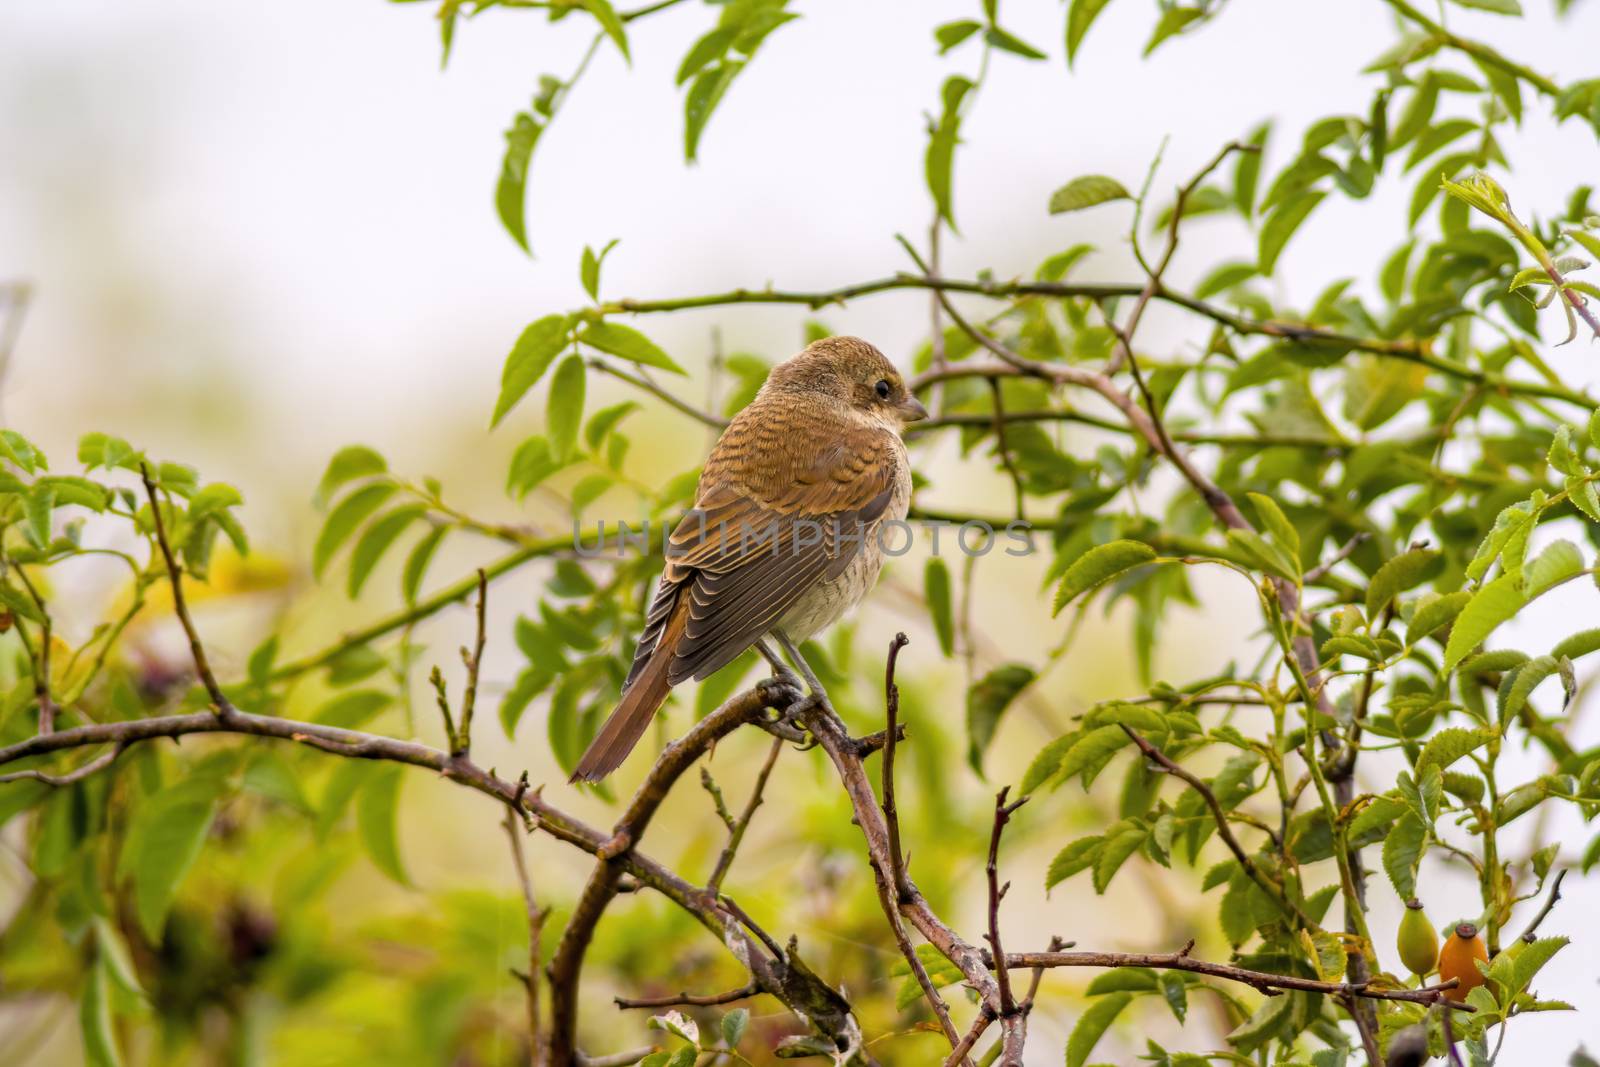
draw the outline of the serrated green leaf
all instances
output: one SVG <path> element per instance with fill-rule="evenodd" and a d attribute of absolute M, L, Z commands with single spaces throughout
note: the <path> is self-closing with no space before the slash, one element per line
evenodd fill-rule
<path fill-rule="evenodd" d="M 550 315 L 535 321 L 522 331 L 508 356 L 502 372 L 501 388 L 491 421 L 491 427 L 496 426 L 539 379 L 568 343 L 570 332 L 570 318 L 564 315 Z"/>
<path fill-rule="evenodd" d="M 1084 1067 L 1091 1053 L 1103 1034 L 1134 998 L 1131 993 L 1116 993 L 1095 1001 L 1081 1014 L 1068 1039 L 1065 1062 L 1067 1067 Z"/>
<path fill-rule="evenodd" d="M 1459 727 L 1450 727 L 1438 732 L 1427 742 L 1417 760 L 1416 769 L 1418 775 L 1422 775 L 1432 766 L 1442 770 L 1495 737 L 1494 732 L 1486 729 L 1470 729 Z"/>
<path fill-rule="evenodd" d="M 1146 543 L 1128 540 L 1118 540 L 1091 548 L 1068 567 L 1056 591 L 1052 614 L 1058 614 L 1075 597 L 1134 567 L 1156 558 L 1156 552 Z"/>
<path fill-rule="evenodd" d="M 1382 855 L 1384 868 L 1401 899 L 1408 900 L 1416 896 L 1416 873 L 1427 844 L 1428 836 L 1427 826 L 1414 814 L 1409 812 L 1396 822 L 1384 840 Z"/>
<path fill-rule="evenodd" d="M 652 341 L 638 330 L 612 321 L 590 322 L 579 334 L 578 339 L 581 343 L 636 364 L 660 369 L 682 375 L 687 373 Z"/>
<path fill-rule="evenodd" d="M 512 124 L 505 132 L 506 147 L 502 159 L 500 174 L 497 182 L 495 199 L 498 216 L 507 231 L 524 251 L 531 254 L 526 231 L 525 218 L 526 185 L 532 154 L 544 127 L 527 112 L 519 112 L 514 117 Z"/>
<path fill-rule="evenodd" d="M 1435 549 L 1413 548 L 1399 554 L 1386 561 L 1374 574 L 1366 594 L 1366 618 L 1376 620 L 1383 609 L 1399 594 L 1438 574 L 1443 568 L 1443 555 Z"/>
<path fill-rule="evenodd" d="M 1057 189 L 1050 197 L 1048 208 L 1051 215 L 1077 211 L 1115 200 L 1133 199 L 1131 195 L 1116 179 L 1101 175 L 1090 175 L 1077 178 Z"/>
<path fill-rule="evenodd" d="M 1461 610 L 1455 621 L 1446 648 L 1443 669 L 1450 670 L 1475 649 L 1501 624 L 1515 615 L 1527 601 L 1520 576 L 1508 574 L 1496 579 L 1479 589 Z"/>

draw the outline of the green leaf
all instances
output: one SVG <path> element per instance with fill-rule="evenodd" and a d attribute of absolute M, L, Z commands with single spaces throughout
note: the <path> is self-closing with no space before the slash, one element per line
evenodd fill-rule
<path fill-rule="evenodd" d="M 1185 1021 L 1188 1007 L 1187 986 L 1182 975 L 1176 972 L 1162 972 L 1160 976 L 1161 990 L 1170 1009 L 1180 1024 Z"/>
<path fill-rule="evenodd" d="M 1409 812 L 1394 824 L 1384 840 L 1382 855 L 1384 868 L 1401 899 L 1408 900 L 1416 896 L 1416 877 L 1418 866 L 1426 849 L 1428 834 L 1427 826 L 1414 814 Z"/>
<path fill-rule="evenodd" d="M 1469 591 L 1463 590 L 1436 597 L 1420 599 L 1408 625 L 1406 635 L 1406 644 L 1414 644 L 1454 620 L 1474 595 Z"/>
<path fill-rule="evenodd" d="M 1524 566 L 1523 577 L 1527 599 L 1532 599 L 1553 587 L 1584 572 L 1585 565 L 1582 553 L 1571 541 L 1560 539 L 1549 544 L 1536 558 Z"/>
<path fill-rule="evenodd" d="M 356 729 L 365 725 L 377 715 L 394 703 L 394 698 L 389 692 L 373 689 L 361 689 L 342 693 L 331 698 L 321 705 L 313 715 L 313 721 L 320 724 L 346 729 Z"/>
<path fill-rule="evenodd" d="M 381 871 L 402 885 L 410 884 L 401 859 L 397 833 L 397 809 L 404 768 L 398 765 L 384 765 L 372 772 L 357 798 L 357 820 L 360 838 L 371 859 Z"/>
<path fill-rule="evenodd" d="M 1064 782 L 1086 771 L 1099 767 L 1107 759 L 1121 748 L 1133 742 L 1121 726 L 1112 724 L 1086 731 L 1081 739 L 1064 754 L 1056 771 L 1055 779 Z"/>
<path fill-rule="evenodd" d="M 317 494 L 312 498 L 320 508 L 333 498 L 333 492 L 346 482 L 354 482 L 355 478 L 369 478 L 376 474 L 383 474 L 389 470 L 389 464 L 375 451 L 365 445 L 348 445 L 335 453 L 322 474 L 322 482 L 317 482 Z"/>
<path fill-rule="evenodd" d="M 1156 553 L 1148 544 L 1130 540 L 1117 540 L 1089 549 L 1068 567 L 1057 589 L 1051 615 L 1058 615 L 1064 607 L 1079 595 L 1098 586 L 1124 572 L 1156 558 Z"/>
<path fill-rule="evenodd" d="M 687 373 L 663 351 L 644 335 L 631 327 L 608 321 L 596 321 L 586 325 L 578 338 L 581 343 L 636 364 L 657 368 L 682 375 Z"/>
<path fill-rule="evenodd" d="M 716 27 L 700 37 L 685 55 L 675 76 L 675 85 L 681 86 L 696 74 L 712 63 L 719 61 L 726 55 L 738 34 L 737 27 Z"/>
<path fill-rule="evenodd" d="M 1035 678 L 1035 672 L 1023 664 L 1004 664 L 990 671 L 970 688 L 967 697 L 967 730 L 969 743 L 968 758 L 970 764 L 981 776 L 983 755 L 992 739 L 1002 715 L 1013 700 Z"/>
<path fill-rule="evenodd" d="M 521 671 L 512 687 L 504 694 L 499 710 L 499 718 L 508 739 L 514 739 L 516 730 L 522 716 L 533 699 L 549 686 L 553 678 L 532 668 Z"/>
<path fill-rule="evenodd" d="M 395 492 L 396 486 L 388 483 L 375 483 L 359 488 L 344 498 L 330 513 L 313 548 L 313 574 L 319 578 L 331 558 L 360 525 L 375 512 Z"/>
<path fill-rule="evenodd" d="M 513 455 L 508 473 L 507 493 L 523 497 L 536 486 L 567 464 L 553 457 L 548 440 L 542 436 L 536 435 L 523 442 Z"/>
<path fill-rule="evenodd" d="M 1458 6 L 1510 16 L 1519 16 L 1523 14 L 1519 0 L 1451 0 Z"/>
<path fill-rule="evenodd" d="M 1263 525 L 1280 547 L 1284 549 L 1290 557 L 1298 559 L 1301 547 L 1299 533 L 1283 512 L 1275 500 L 1261 493 L 1251 492 L 1246 495 L 1252 502 Z"/>
<path fill-rule="evenodd" d="M 1075 730 L 1057 738 L 1046 745 L 1034 758 L 1030 763 L 1017 790 L 1018 795 L 1028 795 L 1054 776 L 1059 768 L 1061 760 L 1071 748 L 1081 740 L 1084 735 L 1083 730 Z"/>
<path fill-rule="evenodd" d="M 1201 281 L 1196 290 L 1196 298 L 1204 300 L 1235 287 L 1258 275 L 1256 263 L 1230 262 L 1217 267 Z"/>
<path fill-rule="evenodd" d="M 26 530 L 27 536 L 36 548 L 43 550 L 50 545 L 52 526 L 52 513 L 54 505 L 54 488 L 47 483 L 40 483 L 33 486 L 23 501 L 23 509 L 28 524 Z"/>
<path fill-rule="evenodd" d="M 1090 1054 L 1106 1030 L 1134 998 L 1131 993 L 1116 993 L 1094 1001 L 1080 1016 L 1069 1037 L 1066 1052 L 1065 1067 L 1084 1067 Z"/>
<path fill-rule="evenodd" d="M 7 429 L 0 431 L 0 454 L 25 472 L 31 474 L 40 469 L 48 469 L 45 457 L 36 447 L 18 432 Z M 114 441 L 121 446 L 121 460 L 117 462 L 103 462 L 105 466 L 121 465 L 137 455 L 125 442 L 98 434 L 92 434 L 83 439 L 98 438 L 102 441 Z M 83 459 L 84 449 L 80 443 L 80 461 L 89 462 Z M 135 462 L 133 469 L 138 469 Z"/>
<path fill-rule="evenodd" d="M 731 83 L 743 67 L 743 61 L 723 60 L 714 66 L 702 71 L 694 79 L 685 98 L 685 159 L 693 163 L 697 158 L 698 145 L 706 124 Z"/>
<path fill-rule="evenodd" d="M 401 585 L 403 598 L 407 604 L 414 604 L 430 562 L 440 544 L 449 531 L 449 527 L 442 525 L 431 528 L 413 547 L 408 555 L 403 569 Z"/>
<path fill-rule="evenodd" d="M 942 558 L 932 555 L 927 562 L 924 572 L 924 593 L 942 654 L 948 658 L 954 653 L 954 633 L 951 582 L 948 566 Z"/>
<path fill-rule="evenodd" d="M 1158 990 L 1159 980 L 1156 972 L 1148 967 L 1118 967 L 1102 973 L 1092 979 L 1083 994 L 1091 997 L 1120 992 L 1154 992 Z"/>
<path fill-rule="evenodd" d="M 544 128 L 528 112 L 519 112 L 505 133 L 506 146 L 496 189 L 496 209 L 502 224 L 525 253 L 531 253 L 526 231 L 524 216 L 528 170 L 535 146 Z"/>
<path fill-rule="evenodd" d="M 1540 938 L 1526 945 L 1515 958 L 1510 993 L 1518 993 L 1528 988 L 1533 979 L 1557 952 L 1569 943 L 1569 939 L 1565 937 Z"/>
<path fill-rule="evenodd" d="M 961 121 L 961 104 L 967 94 L 974 86 L 970 80 L 958 75 L 946 78 L 941 91 L 943 109 L 939 121 L 930 128 L 924 163 L 925 179 L 939 216 L 954 228 L 952 185 L 954 152 L 959 139 L 959 129 Z"/>
<path fill-rule="evenodd" d="M 1318 205 L 1327 194 L 1318 191 L 1302 193 L 1285 201 L 1276 208 L 1263 224 L 1259 239 L 1258 265 L 1262 276 L 1270 276 L 1280 255 L 1297 229 Z"/>
<path fill-rule="evenodd" d="M 122 850 L 120 862 L 123 875 L 131 882 L 136 916 L 144 936 L 153 944 L 161 943 L 165 920 L 179 887 L 200 854 L 214 816 L 218 783 L 211 777 L 192 777 L 149 797 L 137 811 Z"/>
<path fill-rule="evenodd" d="M 502 419 L 540 378 L 568 343 L 571 319 L 563 315 L 550 315 L 533 322 L 522 331 L 504 365 L 500 392 L 491 421 L 491 428 L 499 423 Z"/>
<path fill-rule="evenodd" d="M 1115 874 L 1131 855 L 1144 845 L 1149 835 L 1144 826 L 1129 826 L 1112 833 L 1108 833 L 1095 863 L 1092 882 L 1096 893 L 1103 895 Z"/>
<path fill-rule="evenodd" d="M 1132 199 L 1131 194 L 1115 179 L 1100 175 L 1090 175 L 1077 178 L 1056 190 L 1051 196 L 1049 202 L 1049 213 L 1053 215 L 1076 211 L 1116 200 Z"/>
<path fill-rule="evenodd" d="M 1065 39 L 1069 68 L 1074 61 L 1078 50 L 1085 36 L 1095 19 L 1108 4 L 1110 0 L 1072 0 L 1067 19 Z"/>
<path fill-rule="evenodd" d="M 79 1001 L 79 1018 L 83 1049 L 83 1061 L 86 1067 L 121 1067 L 122 1061 L 111 1016 L 111 995 L 106 964 L 102 958 L 97 958 L 89 969 L 86 983 Z"/>
<path fill-rule="evenodd" d="M 563 359 L 553 376 L 547 402 L 546 419 L 553 460 L 564 463 L 571 460 L 576 450 L 577 438 L 583 415 L 586 379 L 585 365 L 581 357 L 573 355 Z"/>
<path fill-rule="evenodd" d="M 731 1049 L 736 1047 L 740 1043 L 747 1027 L 749 1019 L 749 1011 L 744 1008 L 738 1008 L 730 1011 L 723 1016 L 720 1023 L 720 1028 L 727 1047 Z"/>
<path fill-rule="evenodd" d="M 1470 729 L 1459 727 L 1450 727 L 1436 733 L 1424 747 L 1417 760 L 1416 771 L 1419 778 L 1427 772 L 1430 767 L 1436 767 L 1442 770 L 1495 737 L 1494 732 L 1486 729 Z"/>
<path fill-rule="evenodd" d="M 1445 651 L 1444 670 L 1451 670 L 1467 655 L 1480 645 L 1499 625 L 1514 616 L 1527 601 L 1520 576 L 1507 574 L 1482 587 L 1472 596 L 1455 621 Z"/>
<path fill-rule="evenodd" d="M 613 239 L 604 246 L 598 255 L 591 246 L 585 245 L 580 261 L 580 281 L 585 291 L 591 298 L 597 301 L 601 267 L 606 256 L 618 243 L 618 239 Z"/>
<path fill-rule="evenodd" d="M 1376 620 L 1383 609 L 1399 594 L 1438 574 L 1443 568 L 1443 556 L 1439 551 L 1423 548 L 1412 548 L 1386 561 L 1373 576 L 1366 594 L 1366 616 L 1368 620 Z"/>
<path fill-rule="evenodd" d="M 626 32 L 622 21 L 609 0 L 580 0 L 583 6 L 593 15 L 603 31 L 613 42 L 626 60 L 631 62 Z"/>
<path fill-rule="evenodd" d="M 142 996 L 144 992 L 125 940 L 119 929 L 109 920 L 103 917 L 97 917 L 92 921 L 98 962 L 103 961 L 107 977 L 121 989 L 136 996 Z"/>
<path fill-rule="evenodd" d="M 640 405 L 633 401 L 625 401 L 598 410 L 589 419 L 584 430 L 584 439 L 590 450 L 597 449 L 623 419 L 632 413 L 641 409 Z"/>
<path fill-rule="evenodd" d="M 980 22 L 973 20 L 957 20 L 938 26 L 934 32 L 940 55 L 945 54 L 983 28 Z"/>
<path fill-rule="evenodd" d="M 409 525 L 427 513 L 427 507 L 419 504 L 398 507 L 373 522 L 357 541 L 351 555 L 346 593 L 354 600 L 382 557 Z"/>
<path fill-rule="evenodd" d="M 1205 12 L 1201 9 L 1172 6 L 1163 7 L 1161 15 L 1142 53 L 1147 58 L 1166 40 L 1178 34 L 1188 25 L 1204 16 Z"/>
<path fill-rule="evenodd" d="M 985 33 L 985 39 L 990 45 L 1004 51 L 1032 60 L 1045 60 L 1047 56 L 1036 48 L 997 26 L 990 26 Z"/>
<path fill-rule="evenodd" d="M 1248 218 L 1253 215 L 1257 188 L 1265 147 L 1271 132 L 1271 121 L 1259 125 L 1245 142 L 1257 150 L 1240 152 L 1235 167 L 1233 195 L 1234 201 L 1241 214 Z"/>
<path fill-rule="evenodd" d="M 1051 862 L 1047 871 L 1045 887 L 1047 891 L 1071 876 L 1092 866 L 1097 858 L 1104 843 L 1104 836 L 1094 835 L 1077 839 L 1060 850 Z"/>

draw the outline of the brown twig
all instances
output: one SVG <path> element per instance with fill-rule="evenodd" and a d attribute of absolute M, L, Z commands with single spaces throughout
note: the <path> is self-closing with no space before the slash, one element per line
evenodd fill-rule
<path fill-rule="evenodd" d="M 470 753 L 472 722 L 478 687 L 481 662 L 486 641 L 486 618 L 487 576 L 482 568 L 476 571 L 478 594 L 475 617 L 476 621 L 475 642 L 471 652 L 464 648 L 460 651 L 467 671 L 467 679 L 461 705 L 459 729 L 452 751 L 453 755 L 464 756 Z"/>
<path fill-rule="evenodd" d="M 24 780 L 34 780 L 55 787 L 65 786 L 85 779 L 111 765 L 127 747 L 122 743 L 116 743 L 112 748 L 90 760 L 72 771 L 58 776 L 31 769 L 0 775 L 0 783 Z"/>
<path fill-rule="evenodd" d="M 711 875 L 707 882 L 707 890 L 713 894 L 718 894 L 756 810 L 762 803 L 766 785 L 785 744 L 784 738 L 774 738 L 766 758 L 758 773 L 749 798 L 740 815 L 729 824 L 729 837 L 717 860 Z"/>
<path fill-rule="evenodd" d="M 551 991 L 550 1057 L 553 1063 L 566 1063 L 576 1054 L 576 1029 L 581 968 L 598 922 L 616 893 L 616 887 L 624 868 L 617 860 L 634 848 L 677 779 L 717 741 L 770 708 L 798 695 L 769 680 L 733 697 L 664 749 L 615 825 L 612 837 L 599 851 L 597 862 L 580 894 L 548 968 Z"/>
<path fill-rule="evenodd" d="M 944 1067 L 951 1067 L 964 1062 L 970 1063 L 969 1054 L 972 1048 L 997 1016 L 984 1005 L 980 1010 L 966 1033 L 955 1046 L 944 1062 Z"/>
<path fill-rule="evenodd" d="M 1005 786 L 995 796 L 993 823 L 989 843 L 985 870 L 988 888 L 988 930 L 986 936 L 994 959 L 1003 962 L 1006 958 L 1001 942 L 999 927 L 999 913 L 1001 901 L 1009 888 L 1009 882 L 1001 885 L 998 878 L 998 851 L 1003 831 L 1013 813 L 1030 799 L 1026 795 L 1011 804 L 1006 803 L 1010 786 Z M 1004 966 L 996 966 L 994 971 L 998 987 L 1001 1016 L 1009 1016 L 1017 1013 L 1017 1005 L 1010 986 L 1009 969 Z"/>
<path fill-rule="evenodd" d="M 1145 757 L 1156 764 L 1166 773 L 1180 779 L 1200 796 L 1212 814 L 1219 836 L 1239 864 L 1244 873 L 1301 926 L 1310 929 L 1315 925 L 1289 900 L 1282 887 L 1269 879 L 1263 874 L 1233 833 L 1228 816 L 1212 789 L 1201 779 L 1174 761 L 1135 730 L 1123 724 L 1123 729 Z"/>
<path fill-rule="evenodd" d="M 900 830 L 895 793 L 894 767 L 898 734 L 899 688 L 894 680 L 899 652 L 910 642 L 904 632 L 897 632 L 890 643 L 886 659 L 884 685 L 885 689 L 886 723 L 882 767 L 882 808 L 887 835 L 891 881 L 898 902 L 910 897 L 900 839 Z"/>
<path fill-rule="evenodd" d="M 1073 951 L 1020 952 L 1006 955 L 1006 964 L 1012 968 L 1033 968 L 1082 967 L 1103 968 L 1138 967 L 1162 970 L 1179 970 L 1246 985 L 1266 994 L 1285 991 L 1302 991 L 1335 996 L 1409 1002 L 1429 1005 L 1438 1004 L 1469 1013 L 1475 1010 L 1470 1005 L 1449 1000 L 1446 993 L 1458 984 L 1458 979 L 1417 989 L 1398 987 L 1376 987 L 1343 982 L 1327 982 L 1295 976 L 1274 974 L 1198 959 L 1190 955 L 1191 943 L 1181 951 L 1168 953 L 1128 953 Z"/>
<path fill-rule="evenodd" d="M 200 680 L 209 696 L 214 713 L 221 715 L 231 706 L 212 672 L 201 640 L 188 610 L 182 586 L 182 572 L 171 548 L 162 515 L 161 504 L 147 465 L 141 462 L 140 469 L 141 479 L 151 506 L 154 530 L 161 555 L 165 563 L 173 598 L 174 611 L 188 640 L 193 660 Z"/>
<path fill-rule="evenodd" d="M 545 1047 L 540 1016 L 540 979 L 542 968 L 542 939 L 543 927 L 548 911 L 539 907 L 527 869 L 522 839 L 525 828 L 520 826 L 515 815 L 520 809 L 520 797 L 518 804 L 507 809 L 502 825 L 510 842 L 514 867 L 525 906 L 530 938 L 529 964 L 527 974 L 521 976 L 526 992 L 526 1007 L 532 1053 L 531 1062 L 537 1065 L 545 1064 Z M 525 776 L 520 784 L 526 786 Z"/>
<path fill-rule="evenodd" d="M 1561 898 L 1561 885 L 1568 872 L 1568 868 L 1561 868 L 1552 875 L 1549 893 L 1544 903 L 1531 919 L 1517 939 L 1525 940 L 1531 937 L 1551 912 L 1556 904 Z"/>
<path fill-rule="evenodd" d="M 652 1009 L 676 1006 L 716 1006 L 730 1003 L 760 995 L 762 990 L 753 982 L 739 988 L 707 995 L 698 995 L 682 992 L 672 995 L 638 998 L 613 997 L 618 1009 Z"/>
<path fill-rule="evenodd" d="M 832 707 L 825 699 L 816 701 L 802 714 L 802 720 L 832 761 L 851 803 L 855 819 L 863 835 L 876 876 L 889 884 L 889 870 L 887 828 L 854 743 Z M 899 912 L 956 967 L 990 1011 L 1000 1016 L 999 986 L 982 961 L 982 953 L 939 918 L 907 874 L 910 899 L 899 905 Z M 1000 1018 L 1002 1029 L 1000 1063 L 1005 1067 L 1020 1064 L 1026 1037 L 1026 1016 L 1015 1013 Z"/>

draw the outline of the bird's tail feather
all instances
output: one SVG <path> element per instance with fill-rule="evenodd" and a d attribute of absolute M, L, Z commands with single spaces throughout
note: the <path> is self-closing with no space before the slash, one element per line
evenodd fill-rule
<path fill-rule="evenodd" d="M 672 688 L 668 673 L 677 639 L 687 613 L 680 606 L 679 617 L 669 621 L 657 643 L 650 659 L 624 692 L 618 705 L 605 722 L 580 759 L 569 781 L 598 782 L 620 766 L 636 745 Z"/>

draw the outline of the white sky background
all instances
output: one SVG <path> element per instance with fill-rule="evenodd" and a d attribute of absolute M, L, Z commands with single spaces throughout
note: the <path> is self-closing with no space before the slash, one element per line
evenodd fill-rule
<path fill-rule="evenodd" d="M 529 319 L 585 301 L 576 277 L 580 248 L 623 237 L 604 269 L 603 296 L 656 297 L 765 284 L 818 289 L 906 268 L 894 231 L 923 239 L 930 211 L 922 180 L 923 120 L 946 73 L 975 68 L 976 48 L 937 58 L 930 27 L 977 10 L 973 2 L 797 4 L 804 18 L 776 32 L 712 118 L 696 168 L 682 165 L 682 96 L 668 87 L 682 54 L 712 16 L 692 5 L 635 25 L 631 71 L 608 45 L 537 149 L 527 218 L 538 259 L 527 260 L 501 230 L 491 205 L 503 129 L 545 71 L 569 72 L 591 31 L 581 17 L 552 28 L 536 13 L 494 12 L 460 25 L 451 68 L 441 75 L 432 6 L 313 2 L 140 4 L 55 0 L 0 5 L 0 277 L 29 277 L 39 291 L 2 394 L 4 414 L 66 467 L 79 432 L 105 428 L 244 486 L 258 543 L 306 548 L 312 521 L 303 504 L 327 453 L 355 439 L 378 445 L 403 470 L 443 466 L 493 504 L 511 447 L 539 418 L 535 399 L 486 445 L 483 435 L 506 348 Z M 1102 244 L 1087 277 L 1131 278 L 1122 207 L 1050 219 L 1043 210 L 1050 190 L 1081 173 L 1107 173 L 1136 188 L 1163 135 L 1172 135 L 1159 187 L 1170 188 L 1225 142 L 1273 115 L 1281 130 L 1264 173 L 1276 173 L 1307 121 L 1340 111 L 1365 114 L 1375 81 L 1358 70 L 1393 38 L 1384 4 L 1235 0 L 1215 25 L 1139 61 L 1154 5 L 1123 0 L 1100 17 L 1070 77 L 1062 68 L 1060 4 L 1003 4 L 1003 23 L 1053 55 L 1047 64 L 1001 56 L 965 129 L 955 177 L 962 240 L 947 242 L 947 271 L 1027 274 L 1043 256 L 1084 239 Z M 1291 298 L 1306 304 L 1335 277 L 1366 274 L 1396 244 L 1414 176 L 1359 204 L 1327 205 L 1297 236 L 1283 260 Z M 1535 14 L 1525 22 L 1450 10 L 1451 25 L 1565 81 L 1599 75 L 1600 8 L 1591 3 L 1557 24 L 1544 0 L 1524 0 Z M 1522 212 L 1557 207 L 1573 184 L 1600 181 L 1593 130 L 1546 123 L 1547 105 L 1528 92 L 1528 127 L 1505 145 L 1517 166 L 1512 201 Z M 691 366 L 700 360 L 715 321 L 727 345 L 781 357 L 797 346 L 803 310 L 751 308 L 659 318 L 639 324 Z M 1595 965 L 1588 945 L 1559 956 L 1548 981 L 1590 1012 L 1523 1022 L 1514 1042 L 1541 1035 L 1546 1063 L 1595 1031 Z M 926 297 L 891 294 L 822 313 L 834 328 L 866 335 L 902 362 L 926 330 Z M 1597 612 L 1588 587 L 1566 591 L 1499 641 L 1538 651 Z M 1239 225 L 1195 224 L 1174 273 L 1183 282 L 1222 259 L 1219 243 L 1246 258 L 1254 248 Z M 1546 354 L 1573 386 L 1596 387 L 1600 348 L 1580 342 Z M 1600 892 L 1573 883 L 1551 929 L 1582 930 Z M 1202 336 L 1189 320 L 1153 312 L 1146 345 Z M 1573 821 L 1565 840 L 1575 854 L 1593 831 Z M 1039 1062 L 1060 1055 L 1041 1032 Z"/>

